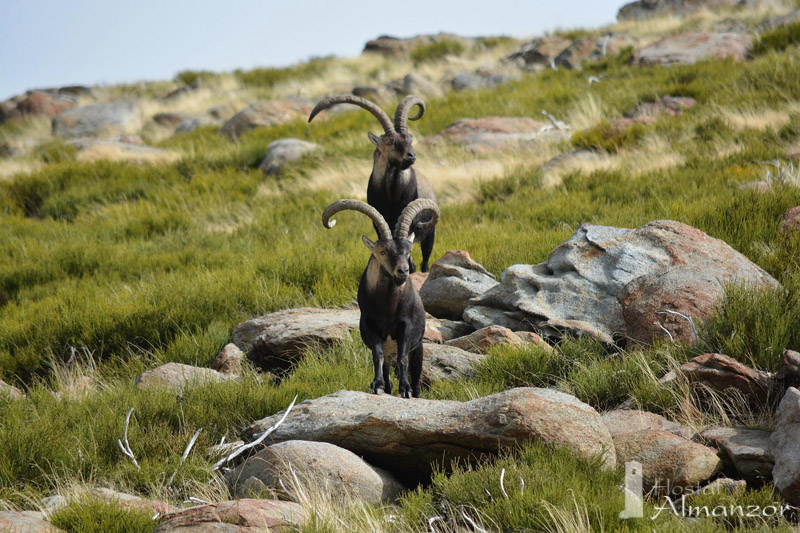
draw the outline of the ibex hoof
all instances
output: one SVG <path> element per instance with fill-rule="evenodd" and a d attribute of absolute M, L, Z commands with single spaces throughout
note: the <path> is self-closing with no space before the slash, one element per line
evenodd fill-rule
<path fill-rule="evenodd" d="M 370 386 L 372 393 L 377 394 L 383 394 L 384 392 L 385 385 L 383 381 L 373 381 Z"/>

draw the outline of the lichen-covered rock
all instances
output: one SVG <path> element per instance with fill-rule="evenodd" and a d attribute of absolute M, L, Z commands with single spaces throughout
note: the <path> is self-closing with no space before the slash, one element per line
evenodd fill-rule
<path fill-rule="evenodd" d="M 233 343 L 229 343 L 219 352 L 212 363 L 211 368 L 219 372 L 226 374 L 240 374 L 242 370 L 242 365 L 247 356 Z"/>
<path fill-rule="evenodd" d="M 301 487 L 306 484 L 325 488 L 328 493 L 336 495 L 349 495 L 367 503 L 374 504 L 395 500 L 404 488 L 388 471 L 371 466 L 352 452 L 329 443 L 298 440 L 291 440 L 272 445 L 262 450 L 234 469 L 227 473 L 225 477 L 237 498 L 255 496 L 251 491 L 277 494 L 280 498 L 298 501 L 291 481 L 296 474 Z"/>
<path fill-rule="evenodd" d="M 658 65 L 665 66 L 677 64 L 693 64 L 701 60 L 730 58 L 741 62 L 746 59 L 751 50 L 753 37 L 749 34 L 737 33 L 711 33 L 701 32 L 699 33 L 679 34 L 666 37 L 635 52 L 632 60 L 634 64 L 645 65 Z"/>
<path fill-rule="evenodd" d="M 221 373 L 211 369 L 170 362 L 143 373 L 136 380 L 137 386 L 142 389 L 153 388 L 165 388 L 176 393 L 180 394 L 189 386 L 213 382 L 221 382 L 236 379 L 236 376 Z"/>
<path fill-rule="evenodd" d="M 486 355 L 443 344 L 439 344 L 423 342 L 423 366 L 421 376 L 421 383 L 423 387 L 429 387 L 433 382 L 442 380 L 451 381 L 468 378 L 473 375 L 478 364 L 485 359 Z M 396 364 L 396 344 L 390 337 L 384 345 L 384 358 L 394 369 Z"/>
<path fill-rule="evenodd" d="M 293 502 L 274 500 L 250 499 L 241 499 L 192 507 L 172 512 L 163 517 L 155 533 L 244 533 L 287 532 L 296 530 L 295 526 L 306 515 L 301 505 Z"/>
<path fill-rule="evenodd" d="M 503 448 L 520 444 L 529 440 L 564 446 L 585 457 L 601 455 L 604 465 L 613 468 L 616 463 L 610 434 L 594 409 L 572 396 L 549 389 L 517 388 L 467 402 L 416 399 L 409 401 L 390 396 L 348 391 L 342 391 L 300 403 L 291 411 L 285 420 L 267 439 L 272 443 L 298 439 L 327 442 L 351 450 L 372 464 L 389 470 L 402 479 L 406 476 L 422 480 L 428 476 L 434 463 L 448 467 L 453 459 L 473 460 L 483 454 L 494 454 Z M 243 440 L 251 441 L 277 422 L 283 414 L 279 413 L 250 425 L 243 433 Z"/>
<path fill-rule="evenodd" d="M 606 57 L 616 57 L 625 47 L 632 47 L 635 43 L 632 39 L 626 36 L 615 34 L 607 34 L 600 36 L 588 36 L 580 38 L 576 40 L 564 49 L 555 57 L 554 62 L 556 66 L 572 69 L 580 68 L 581 64 L 586 61 L 597 61 Z"/>
<path fill-rule="evenodd" d="M 560 338 L 563 334 L 588 335 L 607 343 L 636 341 L 645 344 L 667 336 L 659 324 L 668 330 L 674 340 L 693 341 L 695 336 L 691 323 L 675 312 L 692 318 L 696 324 L 709 317 L 724 294 L 725 283 L 735 282 L 754 287 L 777 287 L 778 283 L 769 274 L 723 242 L 687 225 L 672 221 L 655 221 L 635 230 L 585 224 L 580 226 L 570 239 L 557 247 L 545 262 L 535 265 L 513 265 L 503 272 L 500 284 L 472 300 L 463 317 L 477 329 L 496 323 L 514 330 L 535 331 L 547 337 Z"/>
<path fill-rule="evenodd" d="M 470 299 L 497 285 L 494 275 L 490 273 L 481 265 L 473 260 L 466 251 L 455 251 L 451 250 L 431 265 L 430 271 L 426 281 L 419 290 L 426 312 L 438 317 L 447 318 L 457 320 L 461 319 Z"/>
<path fill-rule="evenodd" d="M 0 531 L 16 533 L 64 533 L 64 530 L 57 528 L 48 522 L 44 513 L 36 511 L 4 511 L 0 510 Z"/>
<path fill-rule="evenodd" d="M 351 338 L 350 331 L 359 329 L 360 313 L 358 309 L 335 310 L 311 308 L 298 308 L 279 311 L 241 323 L 234 328 L 232 336 L 234 344 L 239 347 L 256 366 L 269 371 L 289 369 L 309 347 L 328 347 L 340 344 Z"/>
<path fill-rule="evenodd" d="M 448 126 L 437 135 L 435 139 L 442 139 L 463 146 L 471 151 L 482 152 L 515 148 L 531 143 L 556 141 L 566 139 L 569 127 L 561 122 L 555 126 L 549 122 L 538 121 L 527 117 L 505 117 L 489 116 L 475 119 L 462 119 Z"/>
<path fill-rule="evenodd" d="M 99 137 L 109 137 L 115 135 L 136 133 L 142 126 L 142 117 L 135 103 L 131 102 L 117 102 L 113 103 L 98 103 L 67 110 L 52 120 L 53 135 L 64 138 Z"/>
<path fill-rule="evenodd" d="M 618 409 L 602 413 L 601 418 L 608 429 L 613 439 L 618 435 L 646 430 L 661 430 L 666 431 L 687 439 L 691 439 L 693 435 L 693 431 L 687 427 L 670 421 L 661 415 L 645 411 L 632 409 Z"/>
<path fill-rule="evenodd" d="M 521 347 L 531 344 L 541 347 L 551 352 L 552 347 L 548 344 L 537 334 L 530 332 L 520 332 L 520 335 L 507 328 L 500 326 L 490 326 L 476 331 L 468 335 L 454 339 L 445 343 L 446 345 L 456 347 L 468 351 L 486 354 L 492 347 L 499 346 L 508 346 Z"/>
<path fill-rule="evenodd" d="M 701 441 L 717 449 L 722 453 L 724 461 L 732 466 L 738 474 L 736 478 L 741 478 L 754 486 L 760 486 L 767 482 L 771 481 L 774 459 L 772 454 L 771 433 L 767 431 L 741 428 L 717 427 L 712 427 L 701 432 L 699 436 Z"/>
<path fill-rule="evenodd" d="M 775 463 L 772 473 L 775 486 L 790 505 L 800 506 L 800 390 L 791 386 L 785 394 L 779 405 L 777 423 L 771 438 L 772 450 Z"/>
<path fill-rule="evenodd" d="M 523 45 L 508 57 L 509 60 L 518 62 L 528 67 L 537 67 L 545 68 L 549 66 L 562 51 L 570 45 L 572 41 L 556 35 L 550 36 L 538 37 Z"/>
<path fill-rule="evenodd" d="M 701 384 L 705 387 L 722 394 L 733 391 L 737 398 L 741 395 L 752 404 L 765 404 L 773 391 L 774 385 L 772 377 L 765 372 L 753 369 L 724 354 L 708 353 L 694 358 L 680 367 L 680 372 L 692 383 Z"/>
<path fill-rule="evenodd" d="M 7 105 L 0 106 L 0 123 L 10 119 L 41 116 L 53 118 L 67 110 L 75 107 L 75 102 L 74 98 L 62 96 L 52 93 L 40 91 L 30 91 L 17 102 L 2 102 Z"/>
<path fill-rule="evenodd" d="M 619 9 L 617 16 L 617 20 L 621 21 L 626 20 L 638 20 L 661 16 L 672 15 L 683 16 L 699 9 L 706 8 L 712 10 L 722 7 L 735 6 L 745 3 L 756 3 L 748 0 L 706 0 L 639 0 L 626 4 Z"/>
<path fill-rule="evenodd" d="M 286 122 L 295 118 L 308 116 L 313 107 L 305 101 L 290 99 L 277 99 L 256 102 L 237 113 L 225 122 L 221 129 L 223 134 L 234 140 L 246 131 L 260 127 L 265 127 Z"/>
<path fill-rule="evenodd" d="M 472 333 L 474 329 L 471 325 L 463 321 L 456 321 L 445 319 L 440 319 L 427 315 L 426 318 L 426 330 L 423 338 L 425 342 L 436 343 L 443 343 Z"/>
<path fill-rule="evenodd" d="M 322 148 L 315 143 L 293 138 L 273 140 L 268 146 L 266 155 L 259 168 L 267 175 L 274 175 L 279 173 L 288 164 L 298 162 L 305 155 Z"/>

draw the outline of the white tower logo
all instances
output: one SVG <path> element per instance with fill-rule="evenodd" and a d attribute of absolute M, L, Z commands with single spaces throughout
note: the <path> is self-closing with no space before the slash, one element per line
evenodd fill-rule
<path fill-rule="evenodd" d="M 643 494 L 642 471 L 642 464 L 636 461 L 625 462 L 625 509 L 618 514 L 621 519 L 634 518 L 643 518 Z"/>

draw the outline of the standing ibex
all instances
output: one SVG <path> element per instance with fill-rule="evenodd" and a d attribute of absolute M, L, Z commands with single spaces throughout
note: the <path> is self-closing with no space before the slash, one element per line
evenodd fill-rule
<path fill-rule="evenodd" d="M 367 197 L 368 204 L 376 208 L 389 225 L 390 229 L 394 230 L 401 213 L 410 202 L 419 198 L 429 199 L 436 204 L 436 198 L 430 183 L 422 174 L 411 167 L 416 162 L 416 155 L 412 146 L 413 138 L 408 132 L 408 120 L 416 120 L 422 117 L 426 109 L 423 101 L 415 96 L 407 96 L 399 103 L 395 113 L 394 125 L 386 113 L 376 104 L 358 96 L 343 94 L 328 97 L 320 101 L 312 111 L 309 117 L 309 123 L 320 112 L 336 104 L 349 103 L 362 107 L 375 116 L 385 131 L 379 138 L 369 131 L 368 136 L 375 146 L 373 169 L 368 182 Z M 421 243 L 422 257 L 421 272 L 427 272 L 435 238 L 435 228 L 425 229 L 429 220 L 423 220 L 411 226 L 416 240 Z M 419 111 L 415 116 L 409 117 L 409 112 L 414 105 L 419 106 Z M 410 268 L 412 273 L 417 269 L 412 259 Z"/>
<path fill-rule="evenodd" d="M 415 234 L 409 233 L 413 220 L 424 211 L 430 213 L 430 217 L 426 222 L 416 224 L 419 229 L 433 228 L 440 217 L 438 207 L 434 201 L 427 199 L 415 199 L 401 212 L 393 235 L 386 221 L 375 208 L 359 200 L 346 199 L 332 203 L 323 212 L 322 221 L 325 228 L 332 228 L 336 222 L 329 219 L 336 213 L 345 210 L 356 210 L 371 218 L 379 234 L 379 240 L 373 243 L 366 236 L 362 236 L 363 243 L 373 252 L 360 280 L 357 299 L 360 310 L 360 332 L 363 341 L 373 353 L 374 379 L 371 384 L 372 393 L 392 392 L 388 363 L 384 361 L 384 344 L 390 336 L 397 343 L 397 372 L 401 398 L 419 397 L 423 355 L 422 341 L 426 325 L 425 311 L 420 297 L 410 278 L 410 256 Z M 410 384 L 408 378 L 409 370 L 411 378 Z"/>

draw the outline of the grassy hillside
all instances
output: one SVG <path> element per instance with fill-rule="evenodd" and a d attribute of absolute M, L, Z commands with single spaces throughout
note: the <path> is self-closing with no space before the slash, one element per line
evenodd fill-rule
<path fill-rule="evenodd" d="M 111 486 L 174 501 L 223 497 L 204 450 L 224 437 L 231 441 L 247 423 L 283 409 L 297 393 L 301 401 L 342 389 L 366 390 L 372 363 L 361 341 L 305 359 L 288 379 L 278 382 L 250 371 L 242 382 L 199 386 L 182 395 L 138 391 L 133 379 L 145 369 L 170 361 L 208 366 L 239 321 L 291 306 L 341 306 L 352 300 L 368 255 L 359 238 L 370 229 L 360 217 L 344 215 L 334 232 L 320 226 L 321 211 L 330 201 L 363 193 L 373 150 L 365 134 L 377 126 L 367 112 L 347 111 L 308 125 L 303 119 L 246 133 L 234 144 L 211 126 L 169 138 L 145 137 L 150 144 L 179 153 L 178 161 L 147 164 L 78 161 L 73 149 L 59 141 L 47 140 L 22 165 L 29 169 L 0 181 L 0 378 L 27 391 L 22 401 L 0 397 L 0 507 L 36 509 L 42 496 L 77 493 L 85 483 Z M 668 391 L 656 382 L 667 370 L 701 352 L 720 351 L 763 370 L 776 371 L 784 348 L 800 349 L 800 234 L 783 236 L 778 229 L 782 212 L 800 204 L 800 90 L 796 25 L 763 35 L 750 62 L 717 60 L 666 68 L 644 68 L 628 65 L 629 52 L 588 65 L 581 71 L 547 70 L 492 89 L 461 92 L 427 100 L 428 113 L 411 127 L 417 139 L 435 134 L 457 119 L 492 115 L 540 117 L 543 109 L 574 126 L 571 141 L 484 156 L 456 147 L 418 143 L 419 168 L 431 178 L 444 199 L 434 258 L 451 249 L 464 249 L 496 275 L 514 263 L 539 263 L 582 222 L 635 228 L 656 218 L 682 221 L 728 243 L 781 281 L 781 291 L 755 294 L 732 287 L 725 303 L 694 346 L 665 345 L 618 354 L 587 340 L 565 340 L 555 351 L 498 349 L 469 381 L 437 384 L 422 397 L 464 400 L 517 386 L 555 386 L 604 411 L 632 397 L 643 406 L 698 429 L 733 415 L 696 403 L 687 390 Z M 359 530 L 425 530 L 429 516 L 442 516 L 453 530 L 467 528 L 458 506 L 490 530 L 587 531 L 591 529 L 651 531 L 651 520 L 620 521 L 622 472 L 610 473 L 561 451 L 528 446 L 488 464 L 439 475 L 391 509 L 370 508 L 356 502 L 314 501 L 320 511 L 307 531 L 342 531 L 340 517 Z M 223 87 L 232 77 L 254 95 L 276 96 L 295 84 L 317 90 L 353 76 L 403 71 L 389 60 L 366 57 L 358 60 L 318 59 L 289 70 L 267 69 L 232 74 L 182 73 L 185 82 L 202 76 L 209 85 Z M 69 531 L 145 531 L 156 526 L 139 513 L 79 501 L 54 516 L 54 524 Z M 639 104 L 663 95 L 692 96 L 698 104 L 677 117 L 664 116 L 617 139 L 610 136 L 608 122 Z M 266 177 L 257 169 L 269 142 L 286 136 L 312 140 L 324 148 L 276 177 Z M 580 148 L 598 150 L 599 160 L 565 173 L 554 185 L 545 181 L 540 165 L 554 155 Z M 427 50 L 414 57 L 422 69 L 443 69 L 439 54 L 464 54 L 475 64 L 514 45 L 501 40 L 499 51 Z M 691 530 L 789 530 L 787 523 L 700 519 Z M 645 23 L 641 32 L 667 33 L 714 22 L 707 15 Z M 138 470 L 117 448 L 126 413 L 134 407 L 129 439 L 142 470 Z M 37 121 L 0 124 L 0 138 L 14 138 L 42 127 Z M 777 161 L 785 170 L 766 193 L 740 186 L 777 173 L 766 161 Z M 737 497 L 737 504 L 780 501 L 766 488 Z M 735 421 L 755 428 L 772 424 L 762 413 L 742 412 Z M 108 90 L 110 94 L 134 94 L 146 102 L 156 84 Z M 179 467 L 180 454 L 198 428 L 204 429 L 189 459 Z M 657 521 L 659 531 L 688 530 L 686 524 L 665 516 Z M 498 485 L 502 468 L 506 471 L 508 498 L 502 496 Z M 388 512 L 397 515 L 394 524 L 382 519 Z"/>

